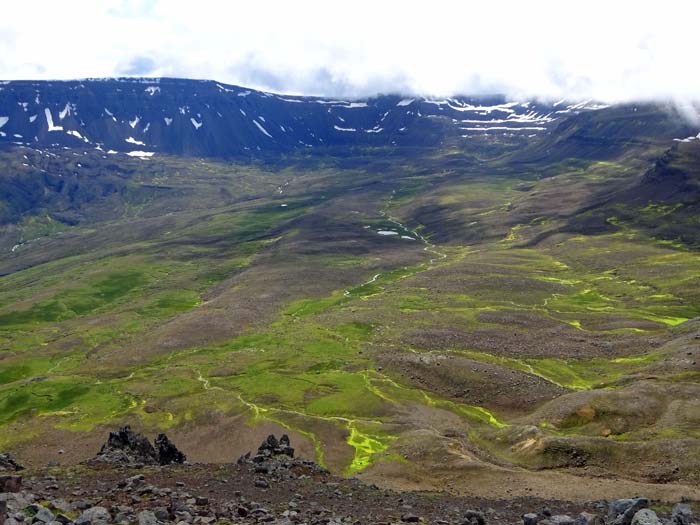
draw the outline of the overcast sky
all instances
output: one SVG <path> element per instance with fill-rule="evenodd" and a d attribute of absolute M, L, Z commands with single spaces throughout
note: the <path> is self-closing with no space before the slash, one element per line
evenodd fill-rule
<path fill-rule="evenodd" d="M 700 18 L 700 1 L 633 1 L 615 0 L 559 1 L 497 0 L 480 1 L 300 0 L 275 1 L 189 0 L 37 0 L 24 2 L 5 0 L 0 7 L 0 79 L 53 79 L 115 76 L 170 76 L 211 79 L 279 92 L 350 97 L 389 92 L 440 95 L 500 92 L 513 96 L 592 98 L 612 101 L 655 98 L 700 99 L 700 67 L 696 64 Z"/>

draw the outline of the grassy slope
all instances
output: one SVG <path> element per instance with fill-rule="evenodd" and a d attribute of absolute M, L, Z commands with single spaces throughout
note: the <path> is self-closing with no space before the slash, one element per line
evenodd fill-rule
<path fill-rule="evenodd" d="M 128 162 L 133 173 L 125 182 L 139 198 L 126 197 L 121 216 L 56 227 L 52 218 L 30 217 L 19 227 L 7 228 L 0 286 L 0 420 L 0 448 L 17 448 L 56 429 L 81 434 L 128 421 L 148 429 L 184 429 L 209 423 L 212 414 L 246 414 L 249 424 L 271 420 L 307 436 L 315 445 L 318 458 L 337 470 L 355 474 L 378 460 L 406 462 L 400 450 L 411 443 L 413 433 L 456 419 L 465 430 L 463 445 L 489 461 L 539 466 L 566 466 L 571 447 L 582 447 L 604 465 L 609 449 L 629 460 L 638 448 L 590 448 L 587 439 L 608 435 L 611 443 L 626 445 L 653 438 L 660 442 L 696 435 L 678 430 L 691 427 L 696 408 L 683 411 L 669 402 L 675 395 L 691 404 L 697 379 L 682 356 L 693 346 L 673 344 L 675 326 L 698 315 L 700 259 L 693 250 L 656 239 L 634 225 L 591 233 L 567 232 L 567 220 L 608 187 L 623 187 L 638 174 L 639 162 L 629 156 L 603 162 L 562 161 L 554 166 L 529 165 L 514 172 L 504 160 L 461 156 L 448 152 L 376 166 L 377 156 L 314 160 L 277 169 L 177 159 Z M 625 412 L 619 408 L 627 392 L 658 401 L 653 411 Z M 515 403 L 518 381 L 543 395 L 527 406 Z M 652 369 L 662 377 L 652 390 L 641 387 Z M 147 202 L 139 195 L 153 186 L 167 190 Z M 88 218 L 95 217 L 89 202 L 77 208 Z M 606 467 L 630 475 L 619 460 Z M 683 480 L 693 477 L 691 464 L 679 474 Z M 531 425 L 538 429 L 535 437 L 520 434 Z M 418 421 L 412 412 L 431 414 Z M 9 253 L 18 238 L 23 245 Z M 392 229 L 399 235 L 377 234 Z"/>

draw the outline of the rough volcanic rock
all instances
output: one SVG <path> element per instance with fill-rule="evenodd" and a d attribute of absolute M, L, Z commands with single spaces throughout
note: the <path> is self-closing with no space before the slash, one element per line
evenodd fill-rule
<path fill-rule="evenodd" d="M 159 464 L 163 465 L 172 464 L 180 464 L 185 463 L 186 457 L 169 439 L 165 434 L 159 434 L 155 441 L 155 446 Z"/>
<path fill-rule="evenodd" d="M 165 434 L 159 434 L 153 446 L 145 435 L 134 432 L 128 425 L 114 432 L 110 432 L 107 442 L 103 446 L 93 461 L 117 464 L 165 465 L 176 463 L 185 463 L 186 457 L 169 439 Z"/>
<path fill-rule="evenodd" d="M 158 464 L 158 454 L 145 435 L 134 432 L 128 425 L 114 432 L 110 432 L 107 442 L 102 447 L 100 451 L 94 460 L 108 463 L 123 464 L 140 464 L 149 465 Z"/>
<path fill-rule="evenodd" d="M 276 456 L 286 456 L 290 458 L 294 458 L 294 448 L 292 448 L 288 435 L 284 434 L 279 440 L 273 435 L 269 435 L 262 443 L 259 447 L 256 455 L 252 459 L 253 462 L 259 463 Z M 247 455 L 243 458 L 247 459 L 250 455 Z"/>

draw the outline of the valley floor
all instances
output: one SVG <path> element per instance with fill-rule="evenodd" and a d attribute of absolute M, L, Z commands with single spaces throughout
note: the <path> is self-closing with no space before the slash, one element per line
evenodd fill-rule
<path fill-rule="evenodd" d="M 440 490 L 476 498 L 538 498 L 580 502 L 640 493 L 663 502 L 700 497 L 700 322 L 700 257 L 691 244 L 661 238 L 627 215 L 607 216 L 602 229 L 585 222 L 601 197 L 637 184 L 644 162 L 632 156 L 609 161 L 563 161 L 556 166 L 524 165 L 515 170 L 497 158 L 483 159 L 443 151 L 404 162 L 386 162 L 383 156 L 298 161 L 278 168 L 184 159 L 125 160 L 123 169 L 130 172 L 121 216 L 86 220 L 98 211 L 84 205 L 85 222 L 69 227 L 40 214 L 2 232 L 0 244 L 0 446 L 30 465 L 74 465 L 94 455 L 107 430 L 124 423 L 151 432 L 166 430 L 195 463 L 227 463 L 267 433 L 289 432 L 302 455 L 336 472 L 397 489 Z M 639 216 L 666 217 L 670 208 L 646 203 Z M 101 157 L 81 157 L 82 166 L 101 167 Z M 198 467 L 181 475 L 205 476 L 214 467 Z"/>

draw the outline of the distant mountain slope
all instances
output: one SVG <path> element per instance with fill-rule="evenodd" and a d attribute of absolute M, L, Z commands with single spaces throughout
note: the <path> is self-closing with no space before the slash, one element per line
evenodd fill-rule
<path fill-rule="evenodd" d="M 356 101 L 278 95 L 210 81 L 166 79 L 119 79 L 64 81 L 13 81 L 0 84 L 0 142 L 39 147 L 90 147 L 137 156 L 164 153 L 228 157 L 254 152 L 285 152 L 319 146 L 438 146 L 449 140 L 467 141 L 484 135 L 530 137 L 547 133 L 565 118 L 585 110 L 602 109 L 601 105 L 589 103 L 510 101 L 501 96 L 479 97 L 461 97 L 439 100 L 388 95 Z"/>

